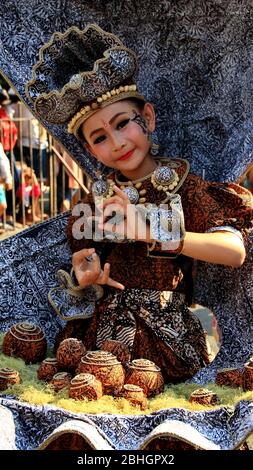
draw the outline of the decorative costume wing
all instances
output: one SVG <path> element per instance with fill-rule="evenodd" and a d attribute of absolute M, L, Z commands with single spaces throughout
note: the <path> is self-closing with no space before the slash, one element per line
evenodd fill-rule
<path fill-rule="evenodd" d="M 202 2 L 196 12 L 196 2 L 192 0 L 178 3 L 146 1 L 143 9 L 143 2 L 94 0 L 91 7 L 87 2 L 67 0 L 63 3 L 50 0 L 44 4 L 35 0 L 2 0 L 0 7 L 1 29 L 0 52 L 0 68 L 34 113 L 34 108 L 25 95 L 25 84 L 31 76 L 32 65 L 38 61 L 37 51 L 56 30 L 62 32 L 73 24 L 82 29 L 89 23 L 97 23 L 107 30 L 115 33 L 138 54 L 140 69 L 138 82 L 147 99 L 156 104 L 158 117 L 156 138 L 165 155 L 186 157 L 190 162 L 192 172 L 212 181 L 229 181 L 237 179 L 252 159 L 253 141 L 252 121 L 253 117 L 252 94 L 252 24 L 248 18 L 248 11 L 252 6 L 250 0 L 245 0 L 243 7 L 240 1 Z M 142 448 L 157 435 L 172 436 L 204 449 L 209 448 L 233 449 L 243 442 L 253 429 L 252 403 L 242 402 L 233 410 L 224 407 L 210 412 L 195 413 L 185 410 L 171 409 L 160 411 L 150 416 L 120 417 L 105 415 L 88 417 L 46 407 L 30 406 L 7 397 L 0 399 L 1 404 L 12 411 L 15 417 L 17 439 L 16 443 L 19 450 L 46 446 L 45 439 L 54 440 L 52 433 L 57 436 L 75 428 L 78 435 L 82 435 L 89 448 L 104 448 L 133 449 Z M 64 229 L 68 215 L 64 215 L 30 229 L 23 233 L 1 243 L 0 250 L 1 281 L 0 326 L 4 331 L 14 322 L 25 319 L 40 323 L 51 342 L 63 321 L 54 314 L 47 302 L 47 291 L 57 285 L 55 274 L 58 268 L 69 269 L 71 260 Z M 241 270 L 232 270 L 206 265 L 199 269 L 196 297 L 218 314 L 224 340 L 220 353 L 210 368 L 199 373 L 195 380 L 201 382 L 214 377 L 215 368 L 233 363 L 235 357 L 241 364 L 252 352 L 252 251 L 250 242 L 248 259 Z M 49 132 L 59 140 L 90 177 L 95 177 L 95 160 L 86 153 L 75 137 L 67 133 L 67 128 L 42 121 Z M 69 58 L 76 57 L 78 51 L 69 49 Z M 24 432 L 30 422 L 29 436 Z M 79 426 L 73 424 L 73 419 L 81 422 Z"/>

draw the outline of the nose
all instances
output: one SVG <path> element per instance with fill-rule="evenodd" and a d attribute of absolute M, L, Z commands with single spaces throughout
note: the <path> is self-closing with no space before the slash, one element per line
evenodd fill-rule
<path fill-rule="evenodd" d="M 112 136 L 112 142 L 113 146 L 112 148 L 112 152 L 116 152 L 122 149 L 126 146 L 126 144 L 122 139 L 122 138 L 114 136 Z"/>

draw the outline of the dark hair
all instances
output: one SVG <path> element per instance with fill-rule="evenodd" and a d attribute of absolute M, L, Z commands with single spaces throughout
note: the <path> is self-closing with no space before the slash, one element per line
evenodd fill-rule
<path fill-rule="evenodd" d="M 130 98 L 125 101 L 129 101 L 131 102 L 141 111 L 143 111 L 145 104 L 146 103 L 142 100 L 137 99 L 139 98 Z"/>

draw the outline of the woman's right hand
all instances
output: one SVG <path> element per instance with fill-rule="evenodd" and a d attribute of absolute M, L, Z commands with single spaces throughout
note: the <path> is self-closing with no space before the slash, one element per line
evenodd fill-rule
<path fill-rule="evenodd" d="M 87 249 L 85 248 L 73 254 L 72 259 L 72 263 L 76 278 L 80 287 L 84 288 L 88 286 L 94 284 L 107 285 L 123 290 L 125 286 L 114 280 L 110 276 L 110 264 L 106 262 L 102 271 L 99 257 L 96 253 L 94 248 Z"/>

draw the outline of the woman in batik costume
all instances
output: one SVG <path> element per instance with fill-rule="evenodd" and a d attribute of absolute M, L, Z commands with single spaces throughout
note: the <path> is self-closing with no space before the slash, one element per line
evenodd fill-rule
<path fill-rule="evenodd" d="M 41 61 L 35 66 L 33 79 L 28 83 L 27 92 L 34 102 L 37 113 L 45 120 L 59 124 L 67 123 L 69 132 L 74 135 L 97 161 L 113 170 L 93 183 L 91 192 L 83 202 L 91 208 L 93 216 L 85 209 L 71 215 L 66 233 L 73 254 L 72 287 L 85 296 L 91 285 L 96 287 L 96 308 L 89 318 L 80 313 L 71 317 L 56 341 L 73 336 L 82 339 L 87 349 L 99 349 L 108 338 L 120 341 L 129 348 L 132 359 L 143 358 L 153 361 L 160 367 L 166 382 L 177 382 L 191 377 L 209 362 L 204 331 L 199 320 L 189 309 L 192 301 L 193 287 L 192 269 L 194 259 L 238 268 L 244 262 L 247 231 L 252 225 L 252 197 L 248 191 L 235 184 L 210 183 L 190 173 L 190 163 L 179 157 L 153 156 L 150 134 L 155 131 L 155 111 L 138 90 L 133 77 L 137 69 L 137 60 L 133 51 L 125 48 L 119 39 L 94 25 L 90 25 L 83 31 L 71 27 L 63 36 L 59 33 L 44 48 Z M 62 74 L 66 73 L 66 80 L 61 79 L 61 89 L 55 90 L 49 79 L 49 93 L 42 92 L 40 68 L 48 65 L 47 74 L 55 78 L 65 58 L 67 66 L 62 67 Z M 53 60 L 46 62 L 51 50 L 55 52 Z M 78 73 L 74 73 L 76 60 Z"/>

